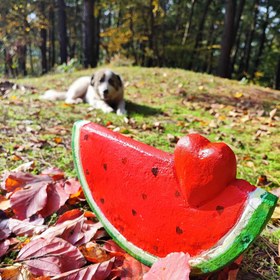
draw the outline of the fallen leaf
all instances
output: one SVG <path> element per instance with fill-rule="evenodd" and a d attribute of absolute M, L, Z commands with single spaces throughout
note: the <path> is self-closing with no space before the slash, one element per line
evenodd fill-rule
<path fill-rule="evenodd" d="M 0 240 L 3 240 L 10 236 L 11 232 L 9 228 L 9 220 L 4 213 L 0 211 Z"/>
<path fill-rule="evenodd" d="M 46 205 L 47 203 L 47 191 L 48 183 L 44 182 L 37 182 L 25 189 L 22 189 L 16 192 L 12 195 L 10 200 L 11 202 L 11 207 L 14 212 L 19 219 L 23 220 L 30 217 L 35 214 L 42 210 Z"/>
<path fill-rule="evenodd" d="M 34 169 L 34 161 L 29 161 L 31 162 L 27 162 L 20 165 L 11 171 L 16 172 L 26 172 Z"/>
<path fill-rule="evenodd" d="M 9 230 L 18 236 L 28 236 L 30 237 L 34 235 L 35 234 L 37 235 L 41 233 L 47 229 L 47 225 L 43 225 L 44 219 L 39 219 L 32 221 L 29 220 L 29 219 L 21 221 L 21 220 L 9 218 Z"/>
<path fill-rule="evenodd" d="M 1 195 L 0 196 L 0 210 L 4 211 L 10 208 L 11 207 L 10 202 L 10 200 L 5 197 Z"/>
<path fill-rule="evenodd" d="M 234 95 L 234 97 L 238 99 L 242 97 L 243 97 L 243 93 L 241 92 L 236 92 Z"/>
<path fill-rule="evenodd" d="M 278 188 L 272 189 L 271 192 L 272 193 L 278 197 L 279 199 L 280 197 L 280 187 Z"/>
<path fill-rule="evenodd" d="M 277 220 L 280 219 L 280 205 L 278 205 L 274 210 L 274 211 L 271 217 L 273 220 Z"/>
<path fill-rule="evenodd" d="M 271 120 L 275 118 L 273 117 L 275 117 L 277 112 L 277 108 L 273 109 L 273 110 L 269 112 L 269 115 Z"/>
<path fill-rule="evenodd" d="M 29 272 L 23 265 L 19 264 L 17 264 L 8 267 L 0 268 L 0 279 L 7 280 L 29 280 L 30 278 Z"/>
<path fill-rule="evenodd" d="M 57 182 L 54 183 L 48 184 L 47 189 L 47 199 L 45 207 L 40 211 L 40 214 L 44 217 L 46 217 L 52 214 L 58 210 L 59 210 L 61 206 L 63 206 L 69 197 L 69 194 L 66 193 L 62 185 L 64 184 Z"/>
<path fill-rule="evenodd" d="M 54 237 L 56 238 L 48 239 L 41 238 L 33 240 L 21 249 L 18 255 L 17 260 L 22 262 L 27 265 L 32 274 L 39 276 L 53 276 L 75 269 L 81 268 L 86 262 L 80 251 L 77 248 L 66 241 L 60 238 Z"/>
<path fill-rule="evenodd" d="M 2 189 L 6 190 L 8 192 L 13 192 L 15 189 L 24 187 L 31 183 L 41 182 L 45 181 L 49 181 L 52 179 L 48 176 L 34 175 L 26 173 L 18 172 L 6 172 L 3 177 L 3 180 L 1 184 Z"/>
<path fill-rule="evenodd" d="M 72 244 L 78 246 L 88 242 L 92 239 L 98 230 L 103 227 L 101 223 L 97 222 L 98 223 L 94 223 L 88 220 L 84 216 L 83 212 L 77 209 L 66 212 L 62 215 L 55 226 L 50 227 L 39 236 L 34 237 L 34 239 L 43 238 L 50 239 L 58 236 L 62 238 Z"/>
<path fill-rule="evenodd" d="M 61 169 L 54 167 L 50 167 L 52 168 L 48 168 L 42 171 L 41 175 L 46 175 L 50 177 L 55 181 L 59 180 L 64 179 L 65 175 L 63 171 Z"/>
<path fill-rule="evenodd" d="M 122 272 L 121 273 L 121 279 L 123 280 L 146 279 L 141 277 L 146 274 L 144 273 L 148 272 L 149 268 L 131 256 L 127 254 L 125 254 L 125 257 L 123 262 L 120 268 L 121 268 Z M 176 279 L 174 278 L 165 278 L 168 279 Z M 149 279 L 153 279 L 151 278 L 146 278 Z"/>
<path fill-rule="evenodd" d="M 10 245 L 10 241 L 7 239 L 8 240 L 0 241 L 0 259 L 4 254 L 5 256 L 5 254 L 8 250 Z M 0 278 L 1 276 L 1 271 L 0 273 Z"/>
<path fill-rule="evenodd" d="M 61 144 L 63 141 L 61 137 L 54 137 L 53 140 L 56 144 Z"/>
<path fill-rule="evenodd" d="M 241 261 L 242 263 L 243 256 L 241 255 L 232 263 L 226 267 L 221 270 L 218 274 L 217 280 L 236 280 L 240 267 Z"/>
<path fill-rule="evenodd" d="M 143 279 L 146 280 L 163 280 L 178 279 L 182 280 L 186 279 L 187 280 L 189 279 L 190 271 L 189 261 L 190 257 L 189 254 L 186 254 L 181 252 L 179 253 L 171 253 L 164 258 L 160 258 L 157 262 L 155 262 L 149 271 L 144 275 Z"/>
<path fill-rule="evenodd" d="M 104 248 L 100 245 L 95 242 L 89 242 L 84 245 L 80 246 L 79 249 L 80 250 L 87 261 L 93 263 L 100 263 L 108 260 L 112 258 Z"/>
<path fill-rule="evenodd" d="M 79 181 L 76 179 L 73 178 L 66 180 L 64 184 L 64 189 L 66 193 L 70 195 L 74 195 L 78 193 L 81 189 L 81 185 Z"/>
<path fill-rule="evenodd" d="M 81 269 L 77 269 L 52 277 L 52 280 L 78 280 L 76 279 L 83 280 L 90 280 L 94 279 L 99 280 L 106 279 L 110 276 L 114 262 L 114 259 L 112 259 L 101 263 L 95 264 L 90 265 Z"/>

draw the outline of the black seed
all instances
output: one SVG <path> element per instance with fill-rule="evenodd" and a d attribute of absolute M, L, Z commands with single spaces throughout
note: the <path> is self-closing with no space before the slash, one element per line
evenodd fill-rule
<path fill-rule="evenodd" d="M 85 172 L 87 176 L 88 174 L 89 176 L 89 172 L 87 168 Z"/>
<path fill-rule="evenodd" d="M 90 135 L 85 134 L 87 135 L 84 135 L 84 140 L 88 140 L 89 136 Z"/>
<path fill-rule="evenodd" d="M 153 248 L 157 253 L 158 251 L 158 246 L 154 245 Z"/>
<path fill-rule="evenodd" d="M 179 191 L 177 190 L 175 193 L 176 198 L 177 197 L 181 197 L 179 196 L 181 195 Z"/>
<path fill-rule="evenodd" d="M 106 172 L 107 168 L 107 164 L 105 164 L 107 163 L 103 164 L 103 167 Z"/>
<path fill-rule="evenodd" d="M 147 198 L 147 194 L 143 193 L 142 196 L 143 200 L 146 200 Z"/>
<path fill-rule="evenodd" d="M 176 233 L 178 234 L 182 234 L 183 232 L 183 231 L 178 225 L 176 228 Z"/>
<path fill-rule="evenodd" d="M 158 168 L 157 167 L 153 167 L 151 170 L 154 176 L 156 177 L 158 174 Z"/>
<path fill-rule="evenodd" d="M 127 158 L 122 158 L 122 163 L 125 164 L 127 163 Z"/>
<path fill-rule="evenodd" d="M 216 207 L 216 211 L 220 214 L 222 214 L 223 210 L 224 212 L 224 207 L 219 205 Z"/>
<path fill-rule="evenodd" d="M 135 216 L 137 215 L 137 213 L 133 208 L 132 210 L 132 215 Z"/>
<path fill-rule="evenodd" d="M 104 198 L 101 198 L 100 201 L 103 205 L 105 202 Z"/>

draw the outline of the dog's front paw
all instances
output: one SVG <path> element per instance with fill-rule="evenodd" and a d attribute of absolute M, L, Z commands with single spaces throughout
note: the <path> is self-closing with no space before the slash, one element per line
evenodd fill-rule
<path fill-rule="evenodd" d="M 126 110 L 122 108 L 118 108 L 116 112 L 117 115 L 126 115 L 127 113 L 127 111 Z"/>
<path fill-rule="evenodd" d="M 83 102 L 84 101 L 80 98 L 72 99 L 73 98 L 69 98 L 65 100 L 65 103 L 68 104 L 78 104 Z"/>
<path fill-rule="evenodd" d="M 112 108 L 108 106 L 107 107 L 103 107 L 102 110 L 104 113 L 110 113 L 114 111 L 113 108 Z"/>

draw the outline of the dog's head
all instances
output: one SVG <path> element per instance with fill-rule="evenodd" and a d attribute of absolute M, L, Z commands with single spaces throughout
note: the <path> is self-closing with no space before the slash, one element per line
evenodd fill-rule
<path fill-rule="evenodd" d="M 123 90 L 123 84 L 121 79 L 119 75 L 116 74 L 110 70 L 101 70 L 97 72 L 91 77 L 91 85 L 95 88 L 97 93 L 100 97 L 102 100 L 107 101 L 114 100 Z"/>

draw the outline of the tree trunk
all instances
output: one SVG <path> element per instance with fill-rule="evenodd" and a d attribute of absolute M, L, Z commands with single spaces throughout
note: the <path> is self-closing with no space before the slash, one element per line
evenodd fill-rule
<path fill-rule="evenodd" d="M 129 16 L 129 27 L 132 35 L 131 42 L 131 46 L 132 52 L 134 59 L 134 64 L 138 65 L 138 58 L 137 53 L 135 47 L 135 37 L 134 24 L 133 20 L 134 16 L 134 10 L 131 6 L 129 9 L 130 18 Z"/>
<path fill-rule="evenodd" d="M 280 90 L 280 57 L 279 55 L 277 67 L 276 69 L 275 82 L 275 89 Z"/>
<path fill-rule="evenodd" d="M 67 34 L 66 12 L 65 0 L 58 0 L 58 32 L 59 36 L 60 52 L 60 63 L 67 63 L 67 59 L 68 55 L 67 48 L 68 43 Z"/>
<path fill-rule="evenodd" d="M 194 5 L 195 7 L 196 0 L 192 0 L 190 14 L 188 17 L 189 19 L 186 24 L 185 27 L 184 35 L 183 36 L 182 41 L 182 45 L 185 45 L 189 37 L 190 31 L 192 26 L 192 22 L 194 10 Z"/>
<path fill-rule="evenodd" d="M 259 46 L 258 53 L 257 53 L 255 61 L 254 66 L 251 72 L 251 76 L 254 76 L 254 73 L 257 72 L 263 52 L 266 40 L 266 33 L 269 22 L 269 2 L 267 1 L 266 11 L 265 18 L 262 24 L 262 31 L 259 42 Z"/>
<path fill-rule="evenodd" d="M 232 45 L 234 40 L 233 36 L 234 30 L 234 22 L 236 5 L 236 1 L 234 0 L 227 0 L 226 3 L 226 10 L 224 24 L 224 28 L 222 37 L 221 48 L 221 53 L 219 58 L 218 69 L 218 73 L 217 73 L 220 77 L 229 78 L 230 78 L 231 75 L 230 70 L 230 61 Z"/>
<path fill-rule="evenodd" d="M 56 58 L 55 39 L 55 30 L 54 32 L 55 26 L 55 18 L 54 7 L 54 3 L 52 0 L 50 5 L 49 12 L 49 26 L 50 24 L 49 31 L 49 43 L 50 41 L 48 53 L 49 53 L 49 68 L 50 68 L 54 67 Z"/>
<path fill-rule="evenodd" d="M 154 61 L 155 51 L 154 53 L 155 47 L 155 20 L 153 10 L 154 9 L 153 0 L 150 0 L 149 9 L 149 28 L 148 45 L 151 52 L 151 54 L 149 54 L 149 56 L 147 60 L 147 67 L 151 67 L 154 66 Z"/>
<path fill-rule="evenodd" d="M 206 1 L 201 19 L 200 19 L 198 31 L 196 35 L 194 48 L 190 57 L 191 60 L 190 61 L 188 68 L 191 69 L 193 65 L 193 61 L 196 57 L 198 49 L 200 46 L 201 41 L 204 28 L 205 22 L 209 8 L 210 5 L 213 0 L 206 0 Z M 197 68 L 196 70 L 198 70 Z"/>
<path fill-rule="evenodd" d="M 41 62 L 42 74 L 43 74 L 47 73 L 48 69 L 47 64 L 47 30 L 44 28 L 43 28 L 40 30 L 41 40 L 40 48 L 41 52 Z"/>
<path fill-rule="evenodd" d="M 259 0 L 255 0 L 254 5 L 254 16 L 252 24 L 250 29 L 248 38 L 247 42 L 245 46 L 245 56 L 244 67 L 243 72 L 248 73 L 249 68 L 249 64 L 251 55 L 252 43 L 254 37 L 256 26 L 258 13 L 259 11 Z"/>
<path fill-rule="evenodd" d="M 30 65 L 30 70 L 32 76 L 34 73 L 33 57 L 32 54 L 32 46 L 30 42 L 28 46 L 29 55 Z"/>
<path fill-rule="evenodd" d="M 41 58 L 41 62 L 42 74 L 43 74 L 47 73 L 48 69 L 47 64 L 47 30 L 43 23 L 42 26 L 40 29 L 41 43 L 40 41 Z M 46 6 L 44 1 L 41 1 L 39 4 L 40 11 L 44 21 L 45 21 L 45 14 Z"/>
<path fill-rule="evenodd" d="M 239 29 L 239 31 L 236 36 L 235 41 L 235 45 L 231 61 L 231 63 L 230 68 L 231 66 L 230 73 L 233 74 L 234 72 L 234 67 L 238 57 L 238 55 L 240 51 L 240 43 L 242 31 L 243 29 L 241 24 L 241 27 L 237 29 Z"/>
<path fill-rule="evenodd" d="M 94 15 L 94 9 L 95 1 L 93 0 L 84 0 L 83 15 L 83 43 L 84 63 L 84 67 L 96 67 L 98 62 L 98 49 L 99 41 L 97 21 Z"/>

